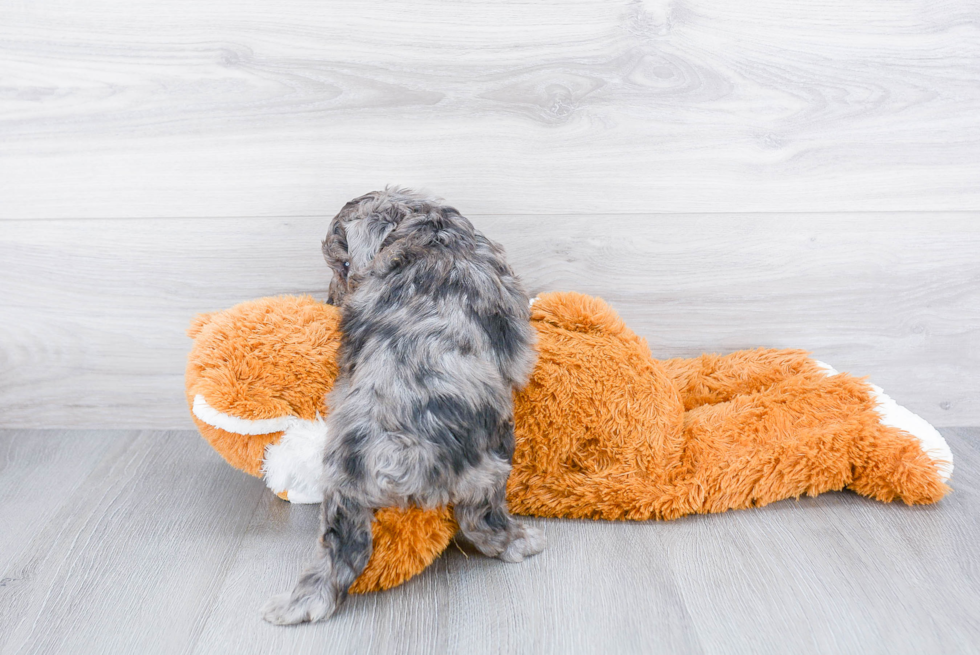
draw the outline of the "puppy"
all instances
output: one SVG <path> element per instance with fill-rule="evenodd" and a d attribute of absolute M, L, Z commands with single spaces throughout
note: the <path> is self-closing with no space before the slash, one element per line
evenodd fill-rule
<path fill-rule="evenodd" d="M 457 210 L 417 193 L 397 187 L 362 196 L 346 204 L 333 220 L 323 244 L 324 257 L 334 273 L 328 300 L 342 308 L 342 336 L 338 377 L 329 398 L 328 443 L 324 454 L 323 499 L 317 557 L 290 592 L 272 598 L 263 610 L 265 620 L 279 625 L 321 620 L 332 615 L 366 565 L 372 551 L 373 509 L 390 506 L 452 506 L 462 533 L 481 553 L 515 563 L 544 549 L 544 534 L 518 522 L 509 514 L 504 496 L 514 449 L 512 392 L 526 383 L 535 360 L 527 294 L 506 261 L 502 247 L 486 238 Z"/>

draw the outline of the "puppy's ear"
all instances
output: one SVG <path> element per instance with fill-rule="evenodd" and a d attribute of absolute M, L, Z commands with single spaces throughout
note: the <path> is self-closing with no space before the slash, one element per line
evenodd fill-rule
<path fill-rule="evenodd" d="M 388 271 L 401 265 L 407 259 L 424 252 L 424 246 L 431 242 L 430 230 L 424 229 L 427 224 L 427 216 L 423 214 L 410 214 L 403 217 L 386 235 L 380 245 L 371 267 L 376 271 Z"/>
<path fill-rule="evenodd" d="M 326 302 L 331 305 L 340 306 L 348 291 L 348 285 L 346 280 L 341 276 L 335 272 L 328 288 Z"/>
<path fill-rule="evenodd" d="M 360 270 L 369 265 L 382 248 L 386 239 L 398 224 L 384 214 L 374 213 L 360 220 L 349 223 L 346 230 L 347 248 L 354 270 Z"/>

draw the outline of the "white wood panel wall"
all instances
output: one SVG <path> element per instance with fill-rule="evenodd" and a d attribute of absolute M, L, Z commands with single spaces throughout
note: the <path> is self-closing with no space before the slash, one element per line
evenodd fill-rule
<path fill-rule="evenodd" d="M 974 0 L 760 0 L 746 3 L 723 0 L 581 0 L 425 2 L 338 1 L 43 0 L 0 7 L 1 127 L 0 188 L 3 215 L 14 217 L 161 217 L 318 215 L 387 180 L 432 187 L 448 198 L 484 213 L 586 213 L 590 212 L 980 210 L 980 5 Z"/>
<path fill-rule="evenodd" d="M 180 390 L 190 316 L 264 294 L 322 292 L 328 284 L 317 246 L 328 219 L 346 199 L 390 182 L 425 187 L 444 196 L 507 247 L 534 290 L 573 289 L 605 296 L 662 357 L 763 345 L 810 348 L 840 368 L 871 375 L 900 401 L 939 425 L 980 425 L 980 7 L 974 0 L 675 1 L 397 2 L 243 0 L 239 2 L 79 0 L 0 4 L 0 426 L 189 427 Z"/>
<path fill-rule="evenodd" d="M 660 358 L 762 346 L 807 348 L 842 370 L 869 376 L 899 401 L 939 425 L 980 423 L 980 261 L 980 215 L 814 215 L 474 216 L 475 223 L 502 241 L 532 292 L 571 289 L 606 297 Z M 183 333 L 192 316 L 264 295 L 305 292 L 323 298 L 329 278 L 318 247 L 329 217 L 312 218 L 81 220 L 13 221 L 3 222 L 0 317 L 0 405 L 5 426 L 188 427 L 190 422 L 182 392 L 183 367 L 190 341 Z"/>

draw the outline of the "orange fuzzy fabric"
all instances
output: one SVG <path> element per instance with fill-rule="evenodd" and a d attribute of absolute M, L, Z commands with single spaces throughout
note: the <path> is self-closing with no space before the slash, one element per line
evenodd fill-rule
<path fill-rule="evenodd" d="M 337 375 L 337 352 L 340 341 L 338 309 L 307 297 L 283 297 L 261 299 L 241 304 L 229 310 L 195 317 L 187 333 L 195 342 L 186 367 L 186 396 L 191 406 L 196 395 L 202 395 L 211 407 L 226 414 L 249 420 L 294 416 L 308 420 L 326 412 L 323 402 Z M 374 548 L 370 563 L 349 591 L 358 593 L 395 587 L 424 569 L 447 547 L 458 528 L 449 508 L 430 511 L 390 508 L 377 511 L 373 528 Z M 266 447 L 280 440 L 281 432 L 258 435 L 237 435 L 206 423 L 191 413 L 200 433 L 231 466 L 260 477 Z M 287 492 L 276 494 L 285 500 Z"/>
<path fill-rule="evenodd" d="M 284 296 L 257 300 L 239 305 L 231 310 L 196 316 L 186 334 L 196 340 L 185 373 L 187 399 L 192 406 L 195 395 L 202 395 L 214 409 L 230 415 L 248 419 L 266 419 L 292 415 L 308 420 L 315 418 L 322 407 L 323 398 L 332 386 L 337 374 L 336 356 L 340 341 L 339 310 L 308 297 Z M 201 433 L 231 465 L 259 477 L 266 447 L 280 438 L 281 432 L 259 435 L 242 435 L 225 431 L 205 423 L 192 414 Z"/>
<path fill-rule="evenodd" d="M 654 360 L 647 347 L 602 300 L 572 292 L 543 295 L 532 307 L 532 322 L 538 333 L 539 360 L 528 386 L 515 396 L 515 455 L 507 496 L 512 512 L 533 516 L 644 520 L 759 506 L 778 500 L 845 488 L 884 501 L 900 499 L 909 504 L 937 502 L 947 491 L 935 464 L 906 431 L 881 425 L 867 382 L 842 373 L 828 377 L 804 351 L 762 349 L 688 359 Z M 188 400 L 200 393 L 217 410 L 249 420 L 293 414 L 307 419 L 315 416 L 336 375 L 339 312 L 308 297 L 264 299 L 198 318 L 189 332 L 196 339 L 187 370 Z M 456 529 L 450 510 L 387 510 L 376 512 L 374 552 L 366 570 L 351 589 L 356 592 L 390 588 L 424 569 L 448 544 Z M 278 440 L 280 433 L 251 437 L 224 432 L 195 418 L 200 431 L 232 465 L 258 476 L 265 446 Z"/>

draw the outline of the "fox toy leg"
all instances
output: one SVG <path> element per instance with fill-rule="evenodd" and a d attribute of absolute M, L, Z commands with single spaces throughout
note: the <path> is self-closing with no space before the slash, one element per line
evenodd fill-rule
<path fill-rule="evenodd" d="M 884 501 L 899 498 L 910 504 L 935 502 L 946 493 L 941 460 L 932 458 L 915 436 L 884 421 L 872 386 L 846 375 L 830 375 L 812 363 L 796 361 L 801 372 L 765 385 L 753 384 L 761 378 L 720 380 L 717 375 L 706 384 L 689 377 L 688 389 L 693 390 L 692 398 L 709 399 L 685 413 L 684 428 L 687 448 L 664 514 L 668 518 L 692 512 L 716 512 L 759 505 L 782 499 L 846 488 Z M 733 393 L 741 385 L 759 389 L 749 393 Z M 752 351 L 769 356 L 770 351 Z"/>
<path fill-rule="evenodd" d="M 727 355 L 705 354 L 695 358 L 687 359 L 680 358 L 665 360 L 661 362 L 669 374 L 675 381 L 687 411 L 702 405 L 729 401 L 737 396 L 755 393 L 783 380 L 805 373 L 816 374 L 819 370 L 819 364 L 804 350 L 759 349 L 737 351 Z"/>

